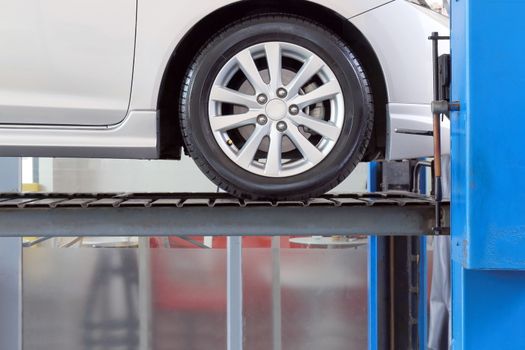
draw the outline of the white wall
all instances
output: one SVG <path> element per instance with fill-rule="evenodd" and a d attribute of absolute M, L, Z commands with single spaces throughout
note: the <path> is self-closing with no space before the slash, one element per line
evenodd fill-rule
<path fill-rule="evenodd" d="M 180 162 L 170 161 L 150 161 L 128 160 L 100 159 L 51 159 L 53 171 L 47 182 L 42 177 L 41 181 L 46 190 L 51 190 L 55 192 L 174 192 L 215 191 L 216 187 L 199 171 L 190 159 L 186 157 Z"/>
<path fill-rule="evenodd" d="M 218 188 L 205 177 L 189 157 L 183 157 L 182 161 L 152 161 L 130 160 L 98 159 L 41 159 L 39 178 L 44 191 L 63 192 L 215 192 Z M 367 179 L 367 164 L 360 164 L 347 180 L 335 189 L 334 192 L 347 192 L 366 191 Z"/>

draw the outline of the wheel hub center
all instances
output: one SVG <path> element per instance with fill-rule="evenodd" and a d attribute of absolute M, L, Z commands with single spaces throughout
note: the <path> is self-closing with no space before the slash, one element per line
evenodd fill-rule
<path fill-rule="evenodd" d="M 277 121 L 281 120 L 286 116 L 287 112 L 287 106 L 285 102 L 283 100 L 279 99 L 272 99 L 266 106 L 265 111 L 267 116 L 272 120 Z"/>

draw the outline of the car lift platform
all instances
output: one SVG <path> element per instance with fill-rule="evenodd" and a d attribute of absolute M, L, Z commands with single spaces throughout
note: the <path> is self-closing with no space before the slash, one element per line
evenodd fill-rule
<path fill-rule="evenodd" d="M 338 195 L 327 195 L 303 201 L 255 201 L 239 199 L 223 193 L 138 193 L 115 194 L 10 193 L 0 193 L 0 237 L 36 236 L 43 237 L 96 236 L 185 236 L 192 235 L 207 236 L 220 235 L 237 236 L 322 235 L 377 235 L 381 236 L 408 235 L 435 235 L 435 202 L 432 198 L 408 192 L 360 193 Z M 449 202 L 442 204 L 442 234 L 448 234 L 449 220 Z"/>

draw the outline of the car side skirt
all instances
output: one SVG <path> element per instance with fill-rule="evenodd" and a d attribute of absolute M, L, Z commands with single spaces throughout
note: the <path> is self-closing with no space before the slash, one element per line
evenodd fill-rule
<path fill-rule="evenodd" d="M 63 126 L 59 127 L 43 126 L 39 127 L 19 125 L 0 125 L 0 156 L 19 157 L 65 157 L 147 159 L 158 158 L 157 135 L 157 111 L 130 111 L 123 122 L 113 126 L 95 127 Z"/>

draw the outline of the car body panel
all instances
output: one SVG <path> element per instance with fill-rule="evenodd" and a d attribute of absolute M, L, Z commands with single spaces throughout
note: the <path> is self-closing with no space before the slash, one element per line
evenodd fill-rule
<path fill-rule="evenodd" d="M 238 2 L 229 0 L 199 0 L 197 6 L 195 0 L 153 0 L 139 1 L 137 28 L 137 46 L 134 73 L 134 79 L 131 103 L 131 109 L 153 109 L 157 108 L 158 95 L 165 69 L 172 54 L 181 40 L 200 20 L 223 7 Z M 314 2 L 331 9 L 346 18 L 352 17 L 389 2 L 385 0 L 355 0 L 351 1 L 331 0 L 315 0 Z"/>
<path fill-rule="evenodd" d="M 370 43 L 378 57 L 384 73 L 390 103 L 429 104 L 432 99 L 432 76 L 431 43 L 428 37 L 434 30 L 442 35 L 449 35 L 448 18 L 421 7 L 405 1 L 395 1 L 351 19 L 352 23 L 361 31 Z M 442 53 L 447 52 L 448 43 L 444 43 Z"/>
<path fill-rule="evenodd" d="M 432 86 L 432 74 L 431 43 L 428 37 L 431 32 L 438 32 L 442 35 L 449 35 L 449 19 L 422 7 L 405 1 L 396 1 L 351 19 L 353 24 L 362 31 L 373 47 L 382 66 L 385 76 L 389 100 L 387 123 L 387 144 L 385 158 L 391 160 L 425 157 L 433 155 L 432 137 L 397 133 L 395 129 L 408 129 L 424 131 L 431 131 L 433 126 L 430 104 L 433 98 Z M 443 133 L 442 150 L 443 154 L 449 154 L 450 150 L 449 124 L 447 120 L 443 125 Z M 441 43 L 441 53 L 449 53 L 449 42 L 445 41 Z"/>
<path fill-rule="evenodd" d="M 404 104 L 392 103 L 388 105 L 387 142 L 387 146 L 385 158 L 389 160 L 413 159 L 433 156 L 433 138 L 429 136 L 403 134 L 395 131 L 405 129 L 427 131 L 432 131 L 433 127 L 433 121 L 431 117 L 425 118 L 421 116 L 431 116 L 431 110 L 430 105 L 422 104 Z M 450 122 L 448 118 L 444 118 L 442 122 L 442 131 L 441 135 L 442 145 L 442 154 L 450 154 Z"/>
<path fill-rule="evenodd" d="M 156 135 L 157 125 L 157 116 L 155 111 L 132 111 L 122 123 L 112 127 L 46 127 L 42 126 L 29 128 L 17 126 L 5 126 L 0 129 L 1 144 L 0 149 L 0 156 L 69 157 L 102 158 L 153 159 L 158 156 Z"/>
<path fill-rule="evenodd" d="M 121 122 L 127 114 L 132 80 L 136 10 L 136 0 L 48 0 L 44 1 L 32 0 L 15 1 L 0 0 L 1 17 L 0 26 L 0 124 L 11 124 L 111 125 Z"/>
<path fill-rule="evenodd" d="M 52 69 L 44 72 L 43 68 L 55 67 L 59 63 L 68 64 L 64 59 L 52 53 L 48 63 L 36 62 L 33 68 L 31 64 L 31 50 L 17 54 L 28 72 L 21 75 L 36 97 L 44 98 L 47 94 L 56 100 L 47 99 L 46 103 L 35 103 L 34 98 L 22 101 L 19 87 L 15 86 L 9 91 L 0 83 L 0 123 L 24 124 L 13 116 L 27 114 L 26 121 L 32 118 L 50 124 L 61 124 L 73 126 L 56 129 L 52 126 L 0 126 L 0 156 L 50 156 L 128 158 L 158 158 L 157 102 L 164 72 L 172 54 L 180 41 L 202 18 L 223 7 L 238 2 L 229 0 L 200 0 L 196 6 L 195 1 L 137 0 L 136 43 L 134 64 L 127 55 L 133 48 L 129 35 L 134 36 L 135 10 L 133 0 L 115 0 L 110 3 L 94 0 L 90 6 L 104 9 L 113 15 L 115 23 L 109 27 L 109 14 L 103 14 L 104 20 L 87 24 L 83 39 L 88 41 L 89 35 L 101 37 L 105 33 L 108 38 L 101 38 L 87 58 L 79 58 L 85 64 L 97 62 L 93 69 L 79 69 L 71 64 L 58 74 Z M 391 159 L 432 156 L 431 138 L 394 133 L 397 127 L 430 130 L 432 125 L 429 104 L 432 97 L 430 44 L 427 37 L 430 32 L 448 33 L 448 19 L 405 1 L 366 0 L 352 1 L 330 0 L 314 1 L 339 13 L 357 27 L 371 44 L 380 61 L 386 81 L 389 98 L 388 134 L 386 156 Z M 0 70 L 0 78 L 9 80 L 17 78 L 6 68 L 16 67 L 14 54 L 4 55 L 0 59 L 8 67 Z M 0 24 L 0 28 L 11 36 L 13 28 L 20 29 L 10 20 L 10 25 Z M 17 104 L 25 107 L 15 113 L 4 113 Z M 67 0 L 49 0 L 54 7 Z M 60 48 L 59 52 L 65 52 L 65 42 L 59 40 Z M 32 83 L 31 69 L 36 70 L 36 82 Z M 86 49 L 87 45 L 73 44 L 72 48 Z M 74 127 L 75 125 L 98 126 L 91 130 L 87 127 Z M 75 60 L 75 53 L 69 53 L 68 60 Z M 115 13 L 117 6 L 124 8 L 122 13 Z M 133 82 L 131 91 L 131 69 L 133 65 Z M 70 72 L 71 76 L 64 76 L 63 72 Z M 37 21 L 38 17 L 35 13 L 32 20 Z M 84 78 L 87 86 L 80 84 Z M 85 0 L 76 0 L 85 5 Z M 86 93 L 91 94 L 91 99 L 86 97 Z M 129 104 L 129 111 L 123 119 Z M 446 142 L 444 149 L 449 150 Z"/>

